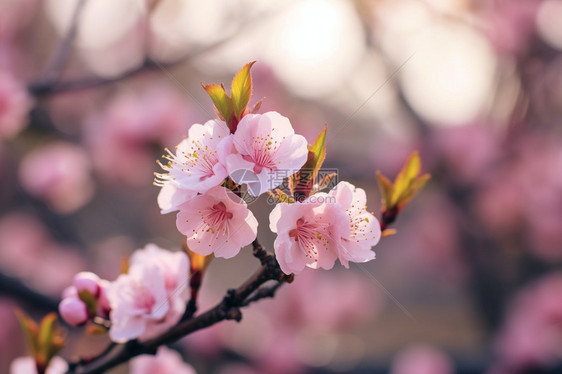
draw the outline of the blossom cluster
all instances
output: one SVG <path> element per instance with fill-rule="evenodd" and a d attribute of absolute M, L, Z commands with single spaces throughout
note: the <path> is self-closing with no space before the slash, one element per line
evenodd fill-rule
<path fill-rule="evenodd" d="M 197 123 L 190 128 L 188 137 L 180 142 L 175 153 L 169 152 L 164 156 L 168 162 L 161 165 L 165 172 L 156 174 L 156 183 L 162 187 L 158 200 L 162 213 L 178 211 L 176 224 L 179 231 L 186 236 L 188 248 L 204 257 L 213 253 L 216 257 L 231 258 L 256 238 L 258 222 L 241 197 L 227 187 L 229 179 L 238 185 L 246 185 L 247 193 L 252 196 L 258 196 L 279 186 L 283 181 L 270 177 L 275 173 L 286 170 L 298 170 L 305 165 L 308 157 L 308 147 L 304 137 L 295 133 L 289 120 L 275 111 L 262 114 L 247 114 L 240 121 L 232 134 L 227 124 L 219 120 L 211 120 L 202 125 Z M 376 257 L 371 249 L 381 237 L 380 225 L 375 217 L 366 211 L 366 197 L 364 191 L 346 182 L 342 182 L 328 193 L 317 193 L 302 201 L 278 204 L 270 215 L 270 229 L 279 235 L 275 243 L 275 252 L 284 273 L 299 273 L 305 267 L 331 269 L 338 258 L 346 268 L 349 262 L 365 262 Z"/>
<path fill-rule="evenodd" d="M 170 328 L 179 321 L 185 310 L 188 297 L 187 287 L 189 275 L 189 259 L 185 253 L 169 251 L 149 243 L 145 248 L 135 251 L 130 257 L 128 271 L 112 282 L 100 279 L 93 273 L 80 273 L 75 276 L 73 284 L 63 292 L 63 299 L 59 305 L 60 314 L 67 323 L 76 326 L 83 325 L 97 317 L 111 320 L 111 326 L 109 332 L 111 339 L 116 342 L 124 342 L 135 338 L 148 339 Z"/>
<path fill-rule="evenodd" d="M 174 152 L 166 149 L 165 162 L 159 162 L 163 172 L 155 173 L 155 185 L 161 187 L 157 200 L 162 214 L 176 212 L 176 227 L 185 237 L 186 251 L 172 252 L 151 244 L 134 252 L 124 264 L 122 273 L 113 281 L 103 280 L 93 273 L 83 272 L 76 275 L 71 286 L 64 291 L 59 311 L 64 320 L 72 326 L 95 325 L 102 329 L 108 329 L 111 340 L 120 344 L 135 339 L 142 341 L 157 337 L 193 313 L 202 272 L 213 257 L 232 258 L 257 238 L 258 221 L 244 199 L 247 195 L 256 198 L 266 193 L 277 203 L 269 215 L 269 229 L 277 235 L 274 243 L 275 259 L 284 274 L 301 273 L 306 267 L 314 269 L 332 269 L 337 259 L 346 269 L 351 261 L 361 263 L 376 258 L 372 249 L 382 237 L 381 223 L 367 209 L 367 198 L 364 190 L 344 181 L 335 184 L 333 175 L 317 180 L 325 155 L 326 127 L 312 145 L 301 135 L 296 134 L 289 119 L 274 111 L 258 114 L 259 104 L 250 111 L 247 107 L 251 94 L 250 63 L 234 78 L 230 97 L 220 85 L 203 86 L 212 99 L 219 118 L 191 126 L 186 137 L 177 145 Z M 395 191 L 388 181 L 384 191 L 401 196 L 402 190 Z M 404 173 L 400 186 L 412 185 Z M 168 362 L 175 361 L 174 355 L 164 352 Z M 287 194 L 280 186 L 290 189 Z M 187 373 L 191 368 L 182 368 Z"/>

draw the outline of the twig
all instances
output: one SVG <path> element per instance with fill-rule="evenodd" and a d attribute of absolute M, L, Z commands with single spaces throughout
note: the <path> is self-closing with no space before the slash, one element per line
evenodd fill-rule
<path fill-rule="evenodd" d="M 80 357 L 75 360 L 68 363 L 69 368 L 69 372 L 74 372 L 78 367 L 83 366 L 91 362 L 101 359 L 111 353 L 118 343 L 111 342 L 103 351 L 96 355 L 89 357 Z"/>
<path fill-rule="evenodd" d="M 254 294 L 246 299 L 241 306 L 245 307 L 249 305 L 250 303 L 258 301 L 262 299 L 269 298 L 274 298 L 276 292 L 285 282 L 278 282 L 271 286 L 263 286 L 258 289 Z"/>
<path fill-rule="evenodd" d="M 58 46 L 53 56 L 42 74 L 42 81 L 46 84 L 54 84 L 58 79 L 62 69 L 66 62 L 71 49 L 72 42 L 76 35 L 78 27 L 78 23 L 85 4 L 87 0 L 78 0 L 72 16 L 69 28 L 64 37 Z"/>

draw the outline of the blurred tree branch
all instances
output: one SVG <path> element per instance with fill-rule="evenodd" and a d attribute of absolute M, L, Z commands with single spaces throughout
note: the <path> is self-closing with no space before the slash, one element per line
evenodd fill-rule
<path fill-rule="evenodd" d="M 8 295 L 33 308 L 48 312 L 57 311 L 58 307 L 58 301 L 50 297 L 44 295 L 30 288 L 17 278 L 6 275 L 0 272 L 0 294 Z"/>

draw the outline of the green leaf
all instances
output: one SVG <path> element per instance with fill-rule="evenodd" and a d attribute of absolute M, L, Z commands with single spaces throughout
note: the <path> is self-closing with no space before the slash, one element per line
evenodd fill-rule
<path fill-rule="evenodd" d="M 300 171 L 289 177 L 289 186 L 290 190 L 293 195 L 296 193 L 302 196 L 308 196 L 312 190 L 313 184 L 317 177 L 319 169 L 321 168 L 326 156 L 326 149 L 325 145 L 327 129 L 327 125 L 325 125 L 323 129 L 319 134 L 314 143 L 308 146 L 308 156 L 307 160 Z"/>
<path fill-rule="evenodd" d="M 78 290 L 78 295 L 81 301 L 85 303 L 87 307 L 88 313 L 90 316 L 94 316 L 96 314 L 97 306 L 97 300 L 95 296 L 90 292 L 87 290 L 80 290 L 79 292 Z"/>
<path fill-rule="evenodd" d="M 252 86 L 252 81 L 250 72 L 251 68 L 255 62 L 254 61 L 247 64 L 237 73 L 232 82 L 231 87 L 231 98 L 233 110 L 236 117 L 238 119 L 242 118 L 242 116 L 249 102 L 251 96 Z"/>
<path fill-rule="evenodd" d="M 392 205 L 392 196 L 393 186 L 392 182 L 378 171 L 377 171 L 376 175 L 379 187 L 381 191 L 382 199 L 382 204 L 381 210 L 383 211 Z"/>
<path fill-rule="evenodd" d="M 206 85 L 202 83 L 202 86 L 213 101 L 215 109 L 220 119 L 228 123 L 230 123 L 234 112 L 231 98 L 227 95 L 225 89 L 217 84 Z"/>
<path fill-rule="evenodd" d="M 419 153 L 416 151 L 411 154 L 403 167 L 396 178 L 394 184 L 394 188 L 391 201 L 391 206 L 397 206 L 400 202 L 400 200 L 406 196 L 408 190 L 414 182 L 416 177 L 418 176 L 421 168 L 421 162 L 419 157 Z"/>
<path fill-rule="evenodd" d="M 36 357 L 38 353 L 39 349 L 38 344 L 38 335 L 39 329 L 37 324 L 22 311 L 20 309 L 16 309 L 15 312 L 17 318 L 22 329 L 28 345 L 30 350 L 31 356 Z"/>

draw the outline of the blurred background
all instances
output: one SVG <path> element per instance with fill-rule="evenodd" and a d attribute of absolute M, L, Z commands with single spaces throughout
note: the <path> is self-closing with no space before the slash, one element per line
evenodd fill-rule
<path fill-rule="evenodd" d="M 419 149 L 424 167 L 434 177 L 394 224 L 399 234 L 386 238 L 376 247 L 377 260 L 345 270 L 306 272 L 272 299 L 246 309 L 242 323 L 227 322 L 192 335 L 173 346 L 201 373 L 238 374 L 265 373 L 381 373 L 406 374 L 489 373 L 562 373 L 562 125 L 562 0 L 299 0 L 279 2 L 255 0 L 0 0 L 0 317 L 0 372 L 7 372 L 10 361 L 27 351 L 12 311 L 16 305 L 37 318 L 56 308 L 61 292 L 75 273 L 86 269 L 112 281 L 118 275 L 122 257 L 150 242 L 179 251 L 181 238 L 175 227 L 175 215 L 160 216 L 152 179 L 163 147 L 176 145 L 192 123 L 201 123 L 215 116 L 200 82 L 229 82 L 235 71 L 255 59 L 253 103 L 265 97 L 261 112 L 275 110 L 290 118 L 295 129 L 312 142 L 327 121 L 328 129 L 326 167 L 339 169 L 339 177 L 365 189 L 372 211 L 380 212 L 380 197 L 376 185 L 376 169 L 393 178 L 410 153 Z M 240 284 L 258 265 L 248 249 L 231 261 L 215 260 L 205 276 L 201 299 L 203 309 L 221 299 L 226 289 Z M 70 345 L 61 352 L 65 358 L 98 352 L 108 340 L 69 328 Z M 259 236 L 270 250 L 274 239 L 267 227 L 270 207 L 263 196 L 251 206 L 260 221 Z"/>

